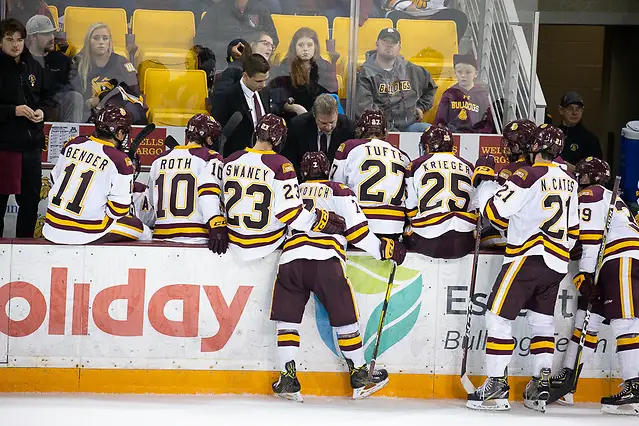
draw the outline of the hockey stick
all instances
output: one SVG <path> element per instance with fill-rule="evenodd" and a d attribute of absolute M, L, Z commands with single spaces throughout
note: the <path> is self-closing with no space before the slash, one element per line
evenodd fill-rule
<path fill-rule="evenodd" d="M 368 377 L 369 381 L 373 379 L 373 374 L 377 356 L 378 354 L 381 337 L 386 315 L 390 297 L 392 287 L 397 266 L 397 262 L 393 261 L 393 265 L 391 271 L 388 282 L 385 296 L 380 316 L 380 321 L 378 327 L 376 340 L 370 364 Z"/>
<path fill-rule="evenodd" d="M 179 143 L 173 136 L 169 135 L 165 138 L 164 144 L 167 149 L 171 150 L 175 148 L 177 146 L 179 146 Z"/>
<path fill-rule="evenodd" d="M 136 152 L 139 146 L 145 138 L 149 136 L 155 129 L 157 125 L 150 123 L 144 127 L 132 141 L 129 146 L 128 153 L 129 158 L 133 160 Z"/>
<path fill-rule="evenodd" d="M 242 120 L 243 118 L 242 113 L 236 110 L 229 119 L 224 127 L 223 127 L 219 142 L 220 144 L 218 151 L 221 155 L 225 155 L 223 153 L 224 147 L 228 139 Z"/>
<path fill-rule="evenodd" d="M 617 176 L 614 183 L 611 199 L 602 236 L 602 241 L 598 252 L 594 280 L 594 285 L 597 286 L 600 271 L 602 267 L 607 237 L 610 227 L 615 207 L 617 195 L 618 195 L 621 177 Z M 586 338 L 587 330 L 590 318 L 593 303 L 589 301 L 587 305 L 578 346 L 577 353 L 573 369 L 574 374 L 573 387 L 571 388 L 575 389 L 579 378 L 578 369 L 580 365 Z"/>
<path fill-rule="evenodd" d="M 482 228 L 482 218 L 481 213 L 478 213 L 476 228 L 476 240 L 475 244 L 470 284 L 469 289 L 469 297 L 467 309 L 465 333 L 462 342 L 462 347 L 463 351 L 460 375 L 461 384 L 468 394 L 474 393 L 476 389 L 470 379 L 467 370 L 467 365 L 471 327 L 472 307 L 473 303 L 472 298 L 475 292 L 476 281 Z"/>

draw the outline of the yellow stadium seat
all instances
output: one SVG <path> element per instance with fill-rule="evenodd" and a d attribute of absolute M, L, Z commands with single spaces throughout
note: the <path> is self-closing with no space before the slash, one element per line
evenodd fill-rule
<path fill-rule="evenodd" d="M 190 11 L 173 11 L 136 9 L 133 14 L 132 21 L 132 32 L 135 37 L 135 43 L 138 49 L 135 55 L 135 62 L 136 66 L 146 59 L 160 62 L 169 68 L 182 69 L 196 69 L 196 61 L 195 56 L 190 50 L 193 45 L 193 39 L 195 35 L 195 25 L 194 14 Z"/>
<path fill-rule="evenodd" d="M 376 41 L 380 31 L 385 28 L 393 28 L 392 20 L 385 18 L 370 18 L 365 21 L 363 26 L 359 27 L 358 34 L 358 65 L 361 65 L 365 60 L 365 55 L 367 51 L 376 50 Z M 350 18 L 342 17 L 336 17 L 333 22 L 333 26 L 332 39 L 335 40 L 336 50 L 340 55 L 340 61 L 348 62 L 349 41 L 349 34 Z"/>
<path fill-rule="evenodd" d="M 280 15 L 274 14 L 272 16 L 277 32 L 279 40 L 278 45 L 273 53 L 274 62 L 279 63 L 285 58 L 291 41 L 296 31 L 303 27 L 307 27 L 316 31 L 318 36 L 318 41 L 320 45 L 321 56 L 328 61 L 331 60 L 326 49 L 326 42 L 329 38 L 329 32 L 328 19 L 323 16 Z"/>
<path fill-rule="evenodd" d="M 205 71 L 199 70 L 172 70 L 148 68 L 145 72 L 143 89 L 149 109 L 149 120 L 157 125 L 172 126 L 185 126 L 190 118 L 197 113 L 206 113 L 206 101 L 208 94 Z"/>
<path fill-rule="evenodd" d="M 53 23 L 55 27 L 59 30 L 59 14 L 58 9 L 56 6 L 50 5 L 48 7 L 53 19 Z"/>
<path fill-rule="evenodd" d="M 422 122 L 427 122 L 433 124 L 436 117 L 437 109 L 441 100 L 443 94 L 447 89 L 451 87 L 457 83 L 456 79 L 443 78 L 443 79 L 434 80 L 438 87 L 435 95 L 433 107 L 428 111 L 424 115 Z"/>
<path fill-rule="evenodd" d="M 452 77 L 453 61 L 453 55 L 458 53 L 457 33 L 455 21 L 418 20 L 400 19 L 397 23 L 397 29 L 400 33 L 402 42 L 401 53 L 406 59 L 429 70 L 434 78 L 443 77 Z"/>
<path fill-rule="evenodd" d="M 112 36 L 114 51 L 122 56 L 129 57 L 126 44 L 126 35 L 128 32 L 126 10 L 119 8 L 90 8 L 69 6 L 65 8 L 64 23 L 64 27 L 67 41 L 72 45 L 72 54 L 75 54 L 81 50 L 83 46 L 86 33 L 90 25 L 99 22 L 105 23 L 109 26 Z"/>

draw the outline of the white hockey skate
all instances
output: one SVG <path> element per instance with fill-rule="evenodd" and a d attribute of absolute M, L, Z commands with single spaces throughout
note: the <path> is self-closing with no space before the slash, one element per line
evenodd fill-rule
<path fill-rule="evenodd" d="M 602 413 L 617 415 L 628 415 L 639 416 L 639 379 L 635 378 L 624 382 L 622 391 L 615 395 L 608 397 L 601 398 L 602 407 L 601 409 Z"/>
<path fill-rule="evenodd" d="M 507 411 L 511 408 L 508 401 L 509 393 L 509 387 L 507 377 L 488 377 L 482 385 L 473 394 L 468 394 L 467 407 L 474 410 L 499 411 Z"/>

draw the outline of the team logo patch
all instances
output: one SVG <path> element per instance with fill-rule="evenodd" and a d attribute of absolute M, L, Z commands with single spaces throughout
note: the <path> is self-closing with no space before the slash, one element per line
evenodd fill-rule
<path fill-rule="evenodd" d="M 345 148 L 345 144 L 343 143 L 339 146 L 338 150 L 339 152 L 343 152 Z"/>
<path fill-rule="evenodd" d="M 511 126 L 511 130 L 515 131 L 516 130 L 518 129 L 518 123 L 513 123 Z"/>
<path fill-rule="evenodd" d="M 459 114 L 458 117 L 460 120 L 465 121 L 468 119 L 468 115 L 465 109 L 462 109 Z M 445 139 L 449 137 L 447 136 L 445 136 Z"/>
<path fill-rule="evenodd" d="M 577 151 L 579 146 L 576 144 L 574 143 L 570 145 L 571 152 L 572 151 L 574 152 Z"/>
<path fill-rule="evenodd" d="M 36 82 L 36 78 L 35 75 L 31 74 L 28 77 L 29 83 L 30 83 L 32 87 L 34 87 Z"/>
<path fill-rule="evenodd" d="M 549 126 L 545 123 L 541 125 L 540 128 L 543 129 Z"/>
<path fill-rule="evenodd" d="M 130 72 L 134 72 L 136 71 L 135 68 L 132 63 L 128 62 L 124 65 L 124 66 L 127 71 Z"/>
<path fill-rule="evenodd" d="M 253 27 L 258 27 L 259 25 L 259 15 L 248 15 L 249 22 L 251 23 Z"/>
<path fill-rule="evenodd" d="M 125 163 L 127 166 L 131 166 L 133 165 L 131 160 L 128 156 L 126 157 L 125 158 Z"/>
<path fill-rule="evenodd" d="M 122 116 L 126 116 L 126 110 L 124 108 L 120 108 L 119 111 Z"/>
<path fill-rule="evenodd" d="M 518 176 L 523 180 L 527 179 L 528 173 L 526 170 L 522 169 L 518 169 L 514 174 L 516 176 Z"/>
<path fill-rule="evenodd" d="M 504 169 L 500 171 L 499 176 L 502 178 L 507 180 L 512 174 L 513 173 L 509 170 Z"/>
<path fill-rule="evenodd" d="M 291 163 L 284 163 L 282 166 L 282 171 L 285 173 L 294 172 L 294 168 Z"/>
<path fill-rule="evenodd" d="M 585 189 L 581 191 L 580 191 L 578 195 L 579 197 L 586 196 L 592 196 L 595 194 L 589 189 Z"/>

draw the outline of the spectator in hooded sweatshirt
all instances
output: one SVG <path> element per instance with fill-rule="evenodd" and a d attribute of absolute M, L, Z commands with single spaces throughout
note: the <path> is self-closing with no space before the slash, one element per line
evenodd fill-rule
<path fill-rule="evenodd" d="M 445 126 L 454 133 L 495 133 L 490 106 L 490 102 L 487 90 L 482 86 L 474 84 L 477 77 L 477 65 L 473 54 L 455 54 L 454 59 L 454 69 L 458 83 L 445 91 L 438 106 L 437 113 L 434 124 L 440 124 Z"/>
<path fill-rule="evenodd" d="M 397 131 L 424 132 L 431 125 L 421 122 L 425 113 L 432 108 L 437 87 L 428 71 L 407 61 L 400 55 L 401 45 L 401 37 L 399 32 L 392 28 L 386 28 L 379 33 L 376 44 L 377 50 L 369 54 L 365 62 L 357 73 L 356 112 L 357 117 L 367 109 L 377 109 L 383 112 L 387 121 L 388 131 Z"/>

